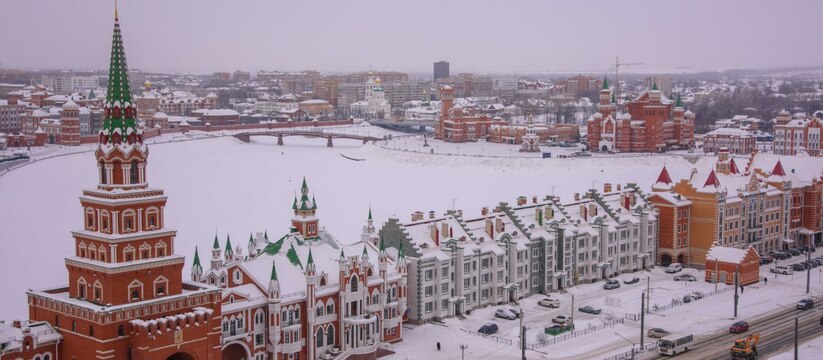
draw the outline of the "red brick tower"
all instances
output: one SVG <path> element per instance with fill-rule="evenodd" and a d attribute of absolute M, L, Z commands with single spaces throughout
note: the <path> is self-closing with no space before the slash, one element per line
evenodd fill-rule
<path fill-rule="evenodd" d="M 74 359 L 220 359 L 220 332 L 213 329 L 220 326 L 220 292 L 217 288 L 183 281 L 182 273 L 185 257 L 173 254 L 176 231 L 165 227 L 164 212 L 166 197 L 162 190 L 148 187 L 146 174 L 148 150 L 136 125 L 136 110 L 131 100 L 125 55 L 116 10 L 107 97 L 104 110 L 104 121 L 95 155 L 98 168 L 98 184 L 96 189 L 84 190 L 80 200 L 83 210 L 84 227 L 73 232 L 75 253 L 65 259 L 70 281 L 67 287 L 29 292 L 30 318 L 51 322 L 64 337 L 59 358 Z M 75 110 L 64 108 L 64 113 Z"/>
<path fill-rule="evenodd" d="M 60 145 L 75 146 L 80 145 L 80 128 L 79 107 L 73 100 L 68 100 L 62 107 L 61 113 L 60 132 Z"/>
<path fill-rule="evenodd" d="M 446 85 L 440 88 L 441 111 L 436 132 L 436 138 L 440 139 L 444 139 L 444 121 L 449 119 L 450 113 L 453 106 L 454 96 L 454 90 L 450 85 Z"/>

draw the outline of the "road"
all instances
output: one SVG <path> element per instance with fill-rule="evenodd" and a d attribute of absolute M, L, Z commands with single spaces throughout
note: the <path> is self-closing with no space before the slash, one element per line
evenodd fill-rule
<path fill-rule="evenodd" d="M 19 160 L 11 161 L 0 163 L 0 171 L 4 171 L 7 169 L 22 163 L 29 161 L 29 159 L 21 159 Z"/>
<path fill-rule="evenodd" d="M 779 352 L 792 349 L 794 338 L 794 317 L 799 315 L 799 339 L 801 340 L 823 334 L 823 328 L 820 324 L 820 318 L 823 312 L 816 310 L 809 310 L 805 311 L 782 309 L 764 315 L 750 322 L 750 330 L 742 334 L 736 334 L 724 333 L 697 337 L 694 348 L 677 356 L 678 359 L 728 359 L 730 348 L 734 341 L 756 332 L 760 332 L 760 338 L 758 350 L 762 359 Z M 668 357 L 657 354 L 646 354 L 639 359 L 668 359 Z M 815 299 L 816 302 L 822 299 Z"/>

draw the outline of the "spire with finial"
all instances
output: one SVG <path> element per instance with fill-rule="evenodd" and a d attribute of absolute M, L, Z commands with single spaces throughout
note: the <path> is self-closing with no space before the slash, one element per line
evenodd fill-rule
<path fill-rule="evenodd" d="M 100 131 L 100 142 L 105 144 L 110 142 L 116 144 L 126 141 L 130 144 L 142 142 L 142 136 L 137 130 L 136 107 L 131 97 L 128 75 L 128 68 L 120 28 L 116 0 L 115 2 L 115 16 L 111 55 L 109 69 L 109 75 L 102 127 Z"/>
<path fill-rule="evenodd" d="M 312 250 L 310 246 L 309 250 L 308 257 L 306 265 L 306 274 L 307 276 L 311 276 L 315 275 L 316 271 L 316 266 L 313 259 Z"/>
<path fill-rule="evenodd" d="M 609 84 L 606 76 L 604 76 L 604 81 L 603 79 L 601 90 L 609 90 Z"/>
<path fill-rule="evenodd" d="M 226 258 L 227 261 L 231 261 L 231 259 L 233 256 L 233 252 L 232 246 L 230 240 L 230 235 L 227 234 L 227 239 L 225 247 L 224 254 Z"/>
<path fill-rule="evenodd" d="M 655 79 L 653 82 L 653 86 L 651 90 L 654 91 L 658 91 L 658 87 Z"/>
<path fill-rule="evenodd" d="M 273 299 L 278 299 L 279 297 L 280 289 L 278 277 L 276 269 L 276 263 L 273 259 L 269 285 L 268 288 L 269 293 L 269 297 Z"/>
<path fill-rule="evenodd" d="M 198 282 L 203 274 L 203 270 L 201 265 L 197 246 L 195 247 L 195 251 L 191 273 L 191 277 L 193 282 Z"/>
<path fill-rule="evenodd" d="M 678 95 L 676 101 L 675 107 L 678 108 L 682 108 L 683 106 L 680 93 Z"/>

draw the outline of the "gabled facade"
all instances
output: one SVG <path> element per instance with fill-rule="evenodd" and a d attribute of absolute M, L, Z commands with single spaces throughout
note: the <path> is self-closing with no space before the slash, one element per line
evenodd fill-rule
<path fill-rule="evenodd" d="M 196 252 L 192 273 L 192 280 L 222 288 L 222 343 L 224 358 L 265 360 L 320 359 L 328 354 L 336 359 L 371 359 L 392 353 L 391 343 L 402 340 L 402 322 L 406 311 L 407 277 L 406 260 L 402 249 L 386 248 L 382 242 L 376 241 L 370 212 L 364 238 L 354 244 L 344 245 L 319 226 L 316 202 L 308 196 L 308 187 L 304 178 L 300 198 L 295 200 L 292 206 L 295 215 L 289 232 L 276 240 L 269 240 L 267 233 L 250 235 L 245 256 L 240 245 L 233 246 L 228 236 L 223 251 L 216 237 L 213 244 L 211 266 L 205 271 Z"/>

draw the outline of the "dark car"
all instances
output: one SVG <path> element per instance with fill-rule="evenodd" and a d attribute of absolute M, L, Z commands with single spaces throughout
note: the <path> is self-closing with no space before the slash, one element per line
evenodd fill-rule
<path fill-rule="evenodd" d="M 799 249 L 793 248 L 786 251 L 793 256 L 797 256 L 801 255 L 801 251 Z"/>
<path fill-rule="evenodd" d="M 498 332 L 498 328 L 497 324 L 491 323 L 487 323 L 482 326 L 478 331 L 480 333 L 485 335 L 489 335 L 494 334 Z"/>
<path fill-rule="evenodd" d="M 791 266 L 793 271 L 802 271 L 806 270 L 806 268 L 804 264 L 800 263 L 796 263 Z"/>
<path fill-rule="evenodd" d="M 820 320 L 820 324 L 823 325 L 823 317 L 821 317 Z"/>
<path fill-rule="evenodd" d="M 620 282 L 616 280 L 608 280 L 603 286 L 604 289 L 609 290 L 616 289 L 620 287 Z"/>
<path fill-rule="evenodd" d="M 629 284 L 634 284 L 639 282 L 641 280 L 637 277 L 633 277 L 632 279 L 628 280 L 624 280 L 623 283 L 628 285 Z"/>
<path fill-rule="evenodd" d="M 784 260 L 788 257 L 786 253 L 780 252 L 776 252 L 771 254 L 771 256 L 775 259 L 780 260 Z"/>
<path fill-rule="evenodd" d="M 688 281 L 692 282 L 696 281 L 696 279 L 693 275 L 687 274 L 682 274 L 684 275 L 679 275 L 674 277 L 674 281 Z"/>
<path fill-rule="evenodd" d="M 578 309 L 580 312 L 592 314 L 599 314 L 601 313 L 601 309 L 590 306 L 585 306 Z"/>
<path fill-rule="evenodd" d="M 814 307 L 814 303 L 812 299 L 810 298 L 806 298 L 801 300 L 797 303 L 797 309 L 802 310 L 806 310 L 810 309 Z"/>
<path fill-rule="evenodd" d="M 768 264 L 772 262 L 769 258 L 765 257 L 761 257 L 759 261 L 760 263 L 760 265 Z"/>
<path fill-rule="evenodd" d="M 749 324 L 745 321 L 739 321 L 734 323 L 733 323 L 730 328 L 730 332 L 733 333 L 742 333 L 749 330 Z"/>

